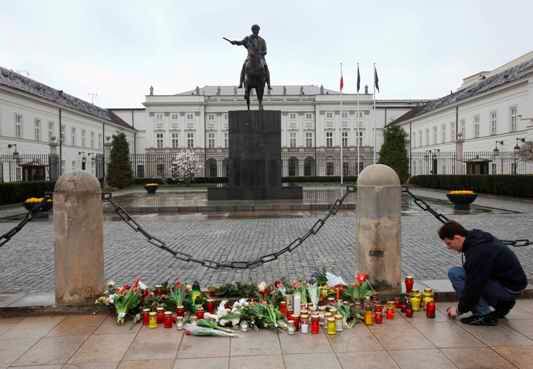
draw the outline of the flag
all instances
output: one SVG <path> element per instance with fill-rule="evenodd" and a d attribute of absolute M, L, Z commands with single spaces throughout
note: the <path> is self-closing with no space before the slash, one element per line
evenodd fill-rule
<path fill-rule="evenodd" d="M 357 93 L 359 93 L 360 89 L 360 78 L 359 65 L 357 65 Z"/>
<path fill-rule="evenodd" d="M 374 64 L 374 84 L 375 88 L 379 93 L 379 80 L 376 67 L 375 66 Z"/>
<path fill-rule="evenodd" d="M 344 85 L 342 69 L 342 62 L 340 65 L 340 92 L 342 93 Z"/>

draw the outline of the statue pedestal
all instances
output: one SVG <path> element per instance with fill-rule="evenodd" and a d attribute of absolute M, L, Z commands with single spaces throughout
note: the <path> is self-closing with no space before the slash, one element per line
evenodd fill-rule
<path fill-rule="evenodd" d="M 278 199 L 302 199 L 302 187 L 281 187 L 281 111 L 230 111 L 228 115 L 229 123 L 229 152 L 228 183 L 225 188 L 208 188 L 208 200 L 255 200 Z"/>

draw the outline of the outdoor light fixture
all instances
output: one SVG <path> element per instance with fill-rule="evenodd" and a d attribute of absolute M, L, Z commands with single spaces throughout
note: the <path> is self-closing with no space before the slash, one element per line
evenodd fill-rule
<path fill-rule="evenodd" d="M 500 151 L 498 148 L 498 145 L 502 145 L 504 144 L 503 140 L 498 140 L 494 142 L 496 143 L 496 145 L 493 151 L 494 155 L 497 156 L 499 155 Z"/>
<path fill-rule="evenodd" d="M 520 147 L 519 143 L 525 143 L 525 138 L 516 138 L 516 144 L 513 149 L 514 153 L 517 154 L 520 152 Z"/>

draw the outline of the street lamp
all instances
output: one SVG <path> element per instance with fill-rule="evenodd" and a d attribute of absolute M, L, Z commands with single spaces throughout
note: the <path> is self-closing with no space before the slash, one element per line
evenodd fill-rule
<path fill-rule="evenodd" d="M 17 148 L 17 144 L 8 144 L 8 149 L 12 149 L 14 150 L 12 156 L 12 157 L 16 164 L 18 164 L 20 159 L 19 152 L 18 154 Z M 12 162 L 10 159 L 9 164 L 9 177 L 10 183 L 12 180 Z"/>
<path fill-rule="evenodd" d="M 517 174 L 517 165 L 518 157 L 520 153 L 520 147 L 519 143 L 525 143 L 525 138 L 516 138 L 516 143 L 513 149 L 513 161 L 512 174 L 515 175 Z"/>
<path fill-rule="evenodd" d="M 495 145 L 496 143 L 494 150 L 493 148 L 493 152 L 494 156 L 498 156 L 500 152 L 499 148 L 498 150 L 498 145 L 503 145 L 504 143 L 504 141 L 502 140 L 497 140 L 496 142 L 495 140 Z"/>

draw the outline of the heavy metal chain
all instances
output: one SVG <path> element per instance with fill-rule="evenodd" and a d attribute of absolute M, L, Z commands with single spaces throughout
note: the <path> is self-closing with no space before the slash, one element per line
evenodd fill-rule
<path fill-rule="evenodd" d="M 401 191 L 407 194 L 412 198 L 416 205 L 420 207 L 423 210 L 428 212 L 434 216 L 438 220 L 443 224 L 451 220 L 441 213 L 438 212 L 431 208 L 427 202 L 413 194 L 407 186 L 403 186 Z M 515 240 L 500 240 L 504 245 L 516 247 L 525 247 L 533 244 L 533 242 L 528 239 L 519 239 Z"/>
<path fill-rule="evenodd" d="M 171 254 L 177 259 L 186 262 L 191 262 L 200 264 L 208 268 L 217 269 L 225 268 L 236 269 L 251 269 L 276 260 L 282 255 L 288 252 L 292 252 L 298 248 L 308 238 L 317 234 L 331 216 L 335 215 L 349 194 L 356 191 L 356 186 L 347 186 L 346 191 L 342 197 L 337 199 L 330 207 L 325 216 L 317 220 L 309 230 L 289 243 L 283 248 L 275 252 L 264 255 L 254 260 L 246 261 L 240 261 L 220 262 L 208 259 L 197 259 L 189 254 L 171 249 L 165 242 L 155 237 L 145 230 L 120 206 L 113 201 L 110 193 L 104 194 L 103 199 L 108 202 L 113 206 L 114 210 L 127 225 L 135 231 L 141 233 L 149 243 Z"/>
<path fill-rule="evenodd" d="M 0 236 L 0 247 L 1 247 L 5 244 L 10 241 L 10 239 L 18 233 L 27 223 L 31 221 L 33 217 L 32 212 L 31 210 L 26 213 L 26 214 L 24 218 L 13 228 L 7 232 Z"/>

